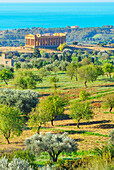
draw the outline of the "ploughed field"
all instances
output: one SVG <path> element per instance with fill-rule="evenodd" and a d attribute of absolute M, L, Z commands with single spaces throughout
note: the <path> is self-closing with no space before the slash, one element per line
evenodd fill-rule
<path fill-rule="evenodd" d="M 51 124 L 49 121 L 46 126 L 42 126 L 41 131 L 42 133 L 49 132 L 55 133 L 68 132 L 70 137 L 74 138 L 77 141 L 79 150 L 83 150 L 87 151 L 92 149 L 96 147 L 101 147 L 107 143 L 109 138 L 108 134 L 114 127 L 114 108 L 111 113 L 109 113 L 109 109 L 105 109 L 103 106 L 103 102 L 105 99 L 105 94 L 109 94 L 114 92 L 114 78 L 111 79 L 106 76 L 100 76 L 96 81 L 87 83 L 88 87 L 89 88 L 85 89 L 83 81 L 76 81 L 74 77 L 71 81 L 69 76 L 63 72 L 59 72 L 58 71 L 57 76 L 59 78 L 59 82 L 57 83 L 58 89 L 57 87 L 57 92 L 63 94 L 61 95 L 66 94 L 68 97 L 71 103 L 75 100 L 79 100 L 79 92 L 84 89 L 91 94 L 88 99 L 88 101 L 92 103 L 93 106 L 94 118 L 89 121 L 81 120 L 79 129 L 77 128 L 76 123 L 73 119 L 69 118 L 70 106 L 69 104 L 65 109 L 64 115 L 57 118 L 54 122 L 54 126 L 51 126 Z M 8 145 L 4 138 L 2 134 L 0 132 L 0 150 L 3 151 L 8 151 L 14 149 L 20 149 L 25 147 L 24 144 L 24 140 L 28 137 L 32 136 L 32 135 L 37 132 L 33 132 L 27 125 L 20 137 L 15 137 L 15 136 L 11 139 L 10 140 L 11 144 Z M 53 94 L 54 91 L 53 86 L 50 82 L 50 77 L 54 75 L 53 71 L 50 76 L 44 77 L 42 82 L 37 84 L 37 86 L 34 90 L 40 93 L 41 95 L 40 100 L 47 97 L 48 95 Z M 0 82 L 0 88 L 14 88 L 13 81 L 12 79 L 6 86 L 4 82 Z M 38 70 L 34 70 L 35 73 Z M 102 106 L 99 108 L 100 104 Z"/>

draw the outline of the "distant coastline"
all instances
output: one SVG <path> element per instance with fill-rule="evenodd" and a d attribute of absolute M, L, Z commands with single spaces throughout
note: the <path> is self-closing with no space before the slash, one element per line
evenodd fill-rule
<path fill-rule="evenodd" d="M 78 25 L 82 28 L 87 27 L 100 27 L 104 25 L 114 25 L 114 3 L 112 2 L 106 3 L 108 2 L 99 3 L 101 2 L 95 3 L 84 3 L 80 2 L 82 3 L 18 3 L 18 6 L 17 3 L 0 3 L 0 30 L 7 30 L 23 28 L 41 27 L 46 28 L 60 28 L 68 26 Z"/>

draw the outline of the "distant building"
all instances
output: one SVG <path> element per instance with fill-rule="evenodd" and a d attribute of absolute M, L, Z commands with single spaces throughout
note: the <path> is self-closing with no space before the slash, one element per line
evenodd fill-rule
<path fill-rule="evenodd" d="M 71 26 L 71 29 L 78 28 L 80 27 L 78 26 Z"/>
<path fill-rule="evenodd" d="M 65 27 L 69 29 L 70 27 L 71 26 L 67 26 Z"/>
<path fill-rule="evenodd" d="M 1 57 L 0 55 L 0 64 L 4 65 L 5 66 L 13 67 L 14 66 L 14 62 L 13 59 L 9 59 L 7 58 L 5 53 L 2 53 Z"/>
<path fill-rule="evenodd" d="M 52 35 L 48 33 L 46 34 L 42 34 L 44 35 L 39 34 L 35 35 L 29 34 L 25 36 L 25 47 L 31 47 L 35 48 L 39 47 L 43 48 L 41 47 L 57 47 L 61 44 L 65 43 L 66 41 L 66 34 L 62 33 L 56 33 Z"/>

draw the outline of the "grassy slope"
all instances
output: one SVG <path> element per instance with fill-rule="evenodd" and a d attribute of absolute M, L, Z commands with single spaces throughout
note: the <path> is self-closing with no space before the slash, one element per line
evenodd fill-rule
<path fill-rule="evenodd" d="M 114 128 L 114 111 L 113 109 L 112 114 L 108 113 L 108 114 L 104 113 L 104 112 L 109 110 L 107 110 L 103 108 L 95 108 L 93 110 L 95 114 L 93 119 L 89 122 L 82 120 L 80 124 L 80 129 L 77 129 L 76 124 L 74 120 L 66 118 L 62 120 L 58 120 L 54 121 L 54 127 L 51 126 L 50 122 L 46 125 L 48 126 L 41 128 L 41 132 L 45 133 L 46 132 L 58 133 L 60 132 L 67 131 L 69 132 L 69 136 L 75 139 L 79 145 L 79 149 L 87 151 L 87 150 L 92 149 L 97 146 L 101 147 L 103 144 L 107 143 L 108 139 L 108 134 L 111 129 Z M 93 82 L 94 83 L 89 82 L 87 83 L 88 87 L 87 90 L 91 95 L 89 101 L 100 103 L 104 100 L 104 96 L 102 96 L 108 93 L 112 93 L 114 89 L 114 79 L 110 79 L 104 76 L 98 78 L 97 81 Z M 77 81 L 77 83 L 74 77 L 72 81 L 71 82 L 70 77 L 69 77 L 65 74 L 60 72 L 56 75 L 59 79 L 58 87 L 58 91 L 69 96 L 70 102 L 75 101 L 73 100 L 78 99 L 79 95 L 79 93 L 84 87 L 83 81 Z M 24 148 L 24 146 L 23 142 L 27 136 L 28 137 L 29 137 L 36 133 L 30 130 L 24 130 L 22 135 L 19 137 L 15 137 L 11 139 L 10 138 L 11 144 L 7 146 L 5 139 L 4 139 L 2 134 L 0 134 L 0 148 L 2 151 L 2 149 L 6 150 Z M 37 84 L 37 88 L 33 90 L 40 92 L 38 93 L 43 94 L 43 98 L 42 96 L 41 99 L 46 97 L 47 93 L 48 95 L 53 92 L 52 85 L 49 81 L 50 77 L 54 74 L 53 73 L 49 76 L 44 78 L 43 82 Z M 12 79 L 7 87 L 4 83 L 4 82 L 0 83 L 1 88 L 14 88 L 13 81 Z M 65 114 L 68 115 L 69 113 L 69 106 L 67 106 L 65 110 Z M 45 159 L 45 155 L 44 154 L 41 158 L 41 160 L 43 156 Z"/>

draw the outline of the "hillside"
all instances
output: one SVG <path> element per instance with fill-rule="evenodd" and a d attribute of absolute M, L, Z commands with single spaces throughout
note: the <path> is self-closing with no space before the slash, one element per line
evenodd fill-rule
<path fill-rule="evenodd" d="M 74 41 L 78 41 L 79 43 L 86 44 L 91 44 L 102 43 L 102 42 L 107 44 L 110 43 L 114 43 L 114 38 L 113 40 L 114 34 L 114 26 L 108 26 L 96 27 L 78 28 L 72 28 L 68 26 L 64 28 L 48 28 L 34 27 L 30 29 L 29 28 L 23 29 L 16 29 L 10 30 L 0 31 L 0 45 L 3 46 L 18 46 L 21 44 L 23 44 L 24 46 L 25 40 L 25 35 L 30 34 L 30 33 L 36 35 L 34 34 L 41 33 L 39 34 L 51 33 L 55 33 L 60 32 L 65 33 L 63 32 L 67 33 L 67 43 L 70 44 Z"/>

